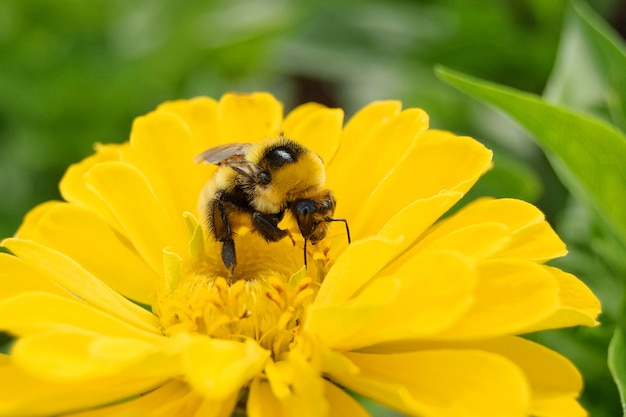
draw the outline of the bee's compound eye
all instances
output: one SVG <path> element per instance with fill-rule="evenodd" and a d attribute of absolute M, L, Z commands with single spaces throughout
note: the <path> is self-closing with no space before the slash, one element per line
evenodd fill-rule
<path fill-rule="evenodd" d="M 269 184 L 271 180 L 271 176 L 266 172 L 261 172 L 258 176 L 259 179 L 262 184 Z"/>
<path fill-rule="evenodd" d="M 314 202 L 313 202 L 309 200 L 301 200 L 296 203 L 296 211 L 299 216 L 304 216 L 308 215 L 316 209 L 315 206 Z"/>

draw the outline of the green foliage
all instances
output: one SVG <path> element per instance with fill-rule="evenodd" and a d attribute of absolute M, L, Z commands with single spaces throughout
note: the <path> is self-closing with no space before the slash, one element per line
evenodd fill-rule
<path fill-rule="evenodd" d="M 484 0 L 479 8 L 467 1 L 346 0 L 314 2 L 265 0 L 223 0 L 178 2 L 173 0 L 127 2 L 119 0 L 4 0 L 0 5 L 0 196 L 0 236 L 12 235 L 25 212 L 38 202 L 59 197 L 56 186 L 66 167 L 90 153 L 94 142 L 120 142 L 126 140 L 133 118 L 150 110 L 164 100 L 201 95 L 219 96 L 226 91 L 270 90 L 283 100 L 287 109 L 303 101 L 315 100 L 347 108 L 349 114 L 371 100 L 390 98 L 402 99 L 406 106 L 421 106 L 429 112 L 434 127 L 469 133 L 498 148 L 503 160 L 514 160 L 517 167 L 524 166 L 526 174 L 519 178 L 520 170 L 502 162 L 490 175 L 496 188 L 500 173 L 506 181 L 519 177 L 509 197 L 537 196 L 525 188 L 520 182 L 546 183 L 535 175 L 536 167 L 545 172 L 545 165 L 512 128 L 495 129 L 503 120 L 492 114 L 480 114 L 475 104 L 457 95 L 434 78 L 432 65 L 439 63 L 531 91 L 540 92 L 554 58 L 565 0 L 547 2 L 508 2 Z M 549 214 L 558 208 L 543 206 Z"/>
<path fill-rule="evenodd" d="M 626 343 L 623 331 L 621 328 L 616 330 L 610 345 L 609 348 L 609 365 L 612 374 L 616 381 L 618 386 L 624 414 L 626 416 Z"/>
<path fill-rule="evenodd" d="M 568 23 L 565 27 L 555 66 L 544 95 L 549 101 L 565 104 L 569 107 L 592 113 L 607 120 L 624 132 L 626 128 L 626 47 L 622 39 L 616 34 L 584 3 L 578 1 L 569 16 Z"/>
<path fill-rule="evenodd" d="M 598 208 L 606 216 L 626 243 L 626 213 L 623 209 L 626 203 L 626 138 L 622 132 L 601 120 L 583 114 L 570 111 L 563 107 L 551 104 L 533 95 L 469 77 L 441 68 L 438 72 L 442 78 L 458 88 L 505 111 L 532 133 L 547 153 L 552 156 L 552 160 L 562 179 L 579 198 Z"/>
<path fill-rule="evenodd" d="M 0 6 L 0 237 L 12 235 L 26 211 L 39 202 L 58 197 L 57 184 L 67 166 L 89 154 L 94 143 L 126 141 L 132 120 L 166 100 L 199 95 L 219 96 L 226 91 L 269 90 L 284 101 L 287 109 L 310 99 L 346 108 L 349 114 L 371 100 L 394 98 L 429 111 L 432 126 L 474 136 L 495 150 L 494 168 L 482 178 L 465 200 L 481 195 L 521 198 L 538 204 L 566 242 L 571 253 L 557 264 L 581 277 L 603 301 L 602 327 L 590 329 L 569 329 L 532 335 L 571 358 L 585 375 L 586 386 L 583 401 L 593 417 L 613 417 L 622 411 L 618 396 L 624 397 L 626 378 L 623 332 L 613 333 L 617 323 L 624 322 L 624 295 L 626 223 L 626 64 L 624 43 L 586 3 L 578 2 L 567 8 L 567 0 L 482 1 L 479 6 L 470 1 L 348 0 L 305 2 L 296 0 L 126 1 L 118 0 L 4 0 Z M 438 81 L 431 69 L 435 63 L 515 88 L 507 88 L 444 69 L 438 72 L 445 80 L 509 113 L 534 136 L 547 158 L 513 122 Z M 589 0 L 594 9 L 609 17 L 616 0 Z M 370 404 L 372 412 L 382 416 L 386 411 Z M 0 335 L 0 350 L 7 345 L 6 335 Z M 619 390 L 610 376 L 609 365 Z"/>
<path fill-rule="evenodd" d="M 626 45 L 587 5 L 576 3 L 569 12 L 563 32 L 557 60 L 543 98 L 443 69 L 437 72 L 443 79 L 461 90 L 492 105 L 505 112 L 528 130 L 543 149 L 561 180 L 577 199 L 565 206 L 558 226 L 570 249 L 570 256 L 558 264 L 573 272 L 586 281 L 602 301 L 604 312 L 601 318 L 603 325 L 600 329 L 570 329 L 539 334 L 534 337 L 564 353 L 573 360 L 584 373 L 587 386 L 583 400 L 593 415 L 612 416 L 619 412 L 617 390 L 624 406 L 624 393 L 626 389 L 626 349 L 621 329 L 615 332 L 608 353 L 608 368 L 606 364 L 608 345 L 616 323 L 624 323 L 623 299 L 626 264 L 624 260 L 626 237 L 626 139 L 624 132 L 626 93 Z M 617 385 L 616 389 L 609 380 L 609 367 Z"/>

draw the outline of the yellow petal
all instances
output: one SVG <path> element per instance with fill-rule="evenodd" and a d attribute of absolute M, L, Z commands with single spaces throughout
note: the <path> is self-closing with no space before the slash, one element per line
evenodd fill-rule
<path fill-rule="evenodd" d="M 164 270 L 165 286 L 167 290 L 170 294 L 177 288 L 183 276 L 183 271 L 182 260 L 178 254 L 170 251 L 166 248 L 163 252 L 164 262 Z"/>
<path fill-rule="evenodd" d="M 196 164 L 192 162 L 195 155 L 192 149 L 191 140 L 191 132 L 188 125 L 179 117 L 165 111 L 155 111 L 134 120 L 130 141 L 137 165 L 149 180 L 150 185 L 172 219 L 176 223 L 182 223 L 182 213 L 186 211 L 195 212 L 199 194 L 207 180 L 214 171 L 214 167 L 204 164 Z"/>
<path fill-rule="evenodd" d="M 324 395 L 324 386 L 322 378 L 303 357 L 298 351 L 290 351 L 283 360 L 276 362 L 268 362 L 265 371 L 273 393 L 282 407 L 284 416 L 299 417 L 314 417 L 328 415 L 328 402 Z"/>
<path fill-rule="evenodd" d="M 328 415 L 334 417 L 369 417 L 370 415 L 364 407 L 344 390 L 338 387 L 328 380 L 324 380 L 325 390 L 325 394 L 329 404 L 329 411 Z"/>
<path fill-rule="evenodd" d="M 261 372 L 270 352 L 263 349 L 255 342 L 248 340 L 242 343 L 205 337 L 194 337 L 189 343 L 184 353 L 185 357 L 185 373 L 187 380 L 193 388 L 209 399 L 224 400 L 235 394 L 255 376 Z"/>
<path fill-rule="evenodd" d="M 343 350 L 364 345 L 361 340 L 364 332 L 368 332 L 365 337 L 370 336 L 370 328 L 376 325 L 384 315 L 389 306 L 397 296 L 401 289 L 399 281 L 391 277 L 378 278 L 378 279 L 368 287 L 372 290 L 353 301 L 319 306 L 315 304 L 311 307 L 303 328 L 309 334 L 322 341 L 326 346 L 339 350 Z M 378 294 L 372 294 L 377 290 Z"/>
<path fill-rule="evenodd" d="M 458 238 L 458 233 L 466 234 L 469 229 L 481 224 L 498 224 L 510 230 L 510 241 L 505 244 L 491 247 L 491 253 L 483 253 L 484 257 L 490 255 L 499 257 L 528 259 L 541 262 L 566 254 L 565 246 L 544 218 L 543 214 L 535 207 L 525 202 L 519 200 L 507 199 L 492 200 L 488 199 L 479 199 L 462 209 L 454 215 L 436 224 L 405 256 L 409 256 L 433 245 L 440 248 L 446 244 L 453 244 L 459 247 L 463 246 Z M 472 245 L 465 245 L 465 249 L 473 249 Z M 487 243 L 487 236 L 483 236 L 482 241 Z"/>
<path fill-rule="evenodd" d="M 199 222 L 193 214 L 186 211 L 183 215 L 185 223 L 189 245 L 189 253 L 194 262 L 198 262 L 202 260 L 202 257 L 205 252 L 205 237 L 203 229 Z"/>
<path fill-rule="evenodd" d="M 597 318 L 601 311 L 600 301 L 586 285 L 573 275 L 563 271 L 557 268 L 545 266 L 545 270 L 549 272 L 557 281 L 559 286 L 559 304 L 558 308 L 552 315 L 528 328 L 525 332 L 557 328 L 568 327 L 578 325 L 593 326 L 598 325 Z"/>
<path fill-rule="evenodd" d="M 129 148 L 128 144 L 120 145 L 102 145 L 96 148 L 96 153 L 78 163 L 72 165 L 68 168 L 60 182 L 59 187 L 61 194 L 66 201 L 87 209 L 91 210 L 104 219 L 117 230 L 122 230 L 114 214 L 106 204 L 86 186 L 84 179 L 85 174 L 95 165 L 102 162 L 119 161 L 124 160 L 124 154 Z"/>
<path fill-rule="evenodd" d="M 473 350 L 433 350 L 399 354 L 381 355 L 349 352 L 344 354 L 362 371 L 357 375 L 329 375 L 332 379 L 354 391 L 401 411 L 413 415 L 448 417 L 464 416 L 469 417 L 524 417 L 528 415 L 529 407 L 529 390 L 524 375 L 518 367 L 506 358 L 491 353 Z"/>
<path fill-rule="evenodd" d="M 0 302 L 0 328 L 18 336 L 24 336 L 54 328 L 75 327 L 114 337 L 122 337 L 135 338 L 146 341 L 153 342 L 160 339 L 158 328 L 154 328 L 151 333 L 136 327 L 124 320 L 102 311 L 81 300 L 45 293 L 30 292 L 18 295 Z"/>
<path fill-rule="evenodd" d="M 37 219 L 27 218 L 21 227 L 19 236 L 24 239 L 30 239 L 63 253 L 78 263 L 88 271 L 125 296 L 145 304 L 151 304 L 151 297 L 162 280 L 127 243 L 122 241 L 118 234 L 114 232 L 104 220 L 91 211 L 72 204 L 57 202 L 47 205 L 46 210 Z"/>
<path fill-rule="evenodd" d="M 431 239 L 426 243 L 419 242 L 416 246 L 409 251 L 408 256 L 425 251 L 434 251 L 449 250 L 463 255 L 475 261 L 479 261 L 489 257 L 508 245 L 511 240 L 511 232 L 506 226 L 500 223 L 490 222 L 466 226 L 456 230 L 434 241 Z"/>
<path fill-rule="evenodd" d="M 533 392 L 533 396 L 546 397 L 571 396 L 579 394 L 583 386 L 582 377 L 574 365 L 562 355 L 537 343 L 518 337 L 505 337 L 497 339 L 474 343 L 470 346 L 505 356 L 514 362 L 525 374 Z"/>
<path fill-rule="evenodd" d="M 338 203 L 341 208 L 341 213 L 345 213 L 345 217 L 352 218 L 367 207 L 382 207 L 369 202 L 369 196 L 379 185 L 382 179 L 387 177 L 392 169 L 397 169 L 398 161 L 403 160 L 406 155 L 411 153 L 421 133 L 427 128 L 428 120 L 426 113 L 419 109 L 408 109 L 399 114 L 379 128 L 371 138 L 371 144 L 361 152 L 355 151 L 343 162 L 339 172 L 328 171 L 328 182 L 330 187 L 336 195 Z M 403 196 L 406 192 L 402 193 L 396 192 L 402 188 L 394 188 L 395 198 L 401 199 L 405 204 L 399 205 L 392 201 L 385 202 L 401 209 L 412 200 L 406 202 Z M 355 183 L 355 176 L 359 180 Z M 411 171 L 411 178 L 414 178 Z"/>
<path fill-rule="evenodd" d="M 566 255 L 567 251 L 564 243 L 558 236 L 547 222 L 544 221 L 523 229 L 514 235 L 513 239 L 509 246 L 497 255 L 503 257 L 520 258 L 542 262 Z"/>
<path fill-rule="evenodd" d="M 334 302 L 346 300 L 372 277 L 387 265 L 398 253 L 401 239 L 392 240 L 375 237 L 354 242 L 343 251 L 327 274 L 315 300 L 315 304 L 320 306 L 329 304 Z"/>
<path fill-rule="evenodd" d="M 83 412 L 68 414 L 63 417 L 107 417 L 111 416 L 122 417 L 132 417 L 148 415 L 152 417 L 230 417 L 238 398 L 236 396 L 226 401 L 217 401 L 206 400 L 196 393 L 190 390 L 188 386 L 178 381 L 172 381 L 154 390 L 124 402 Z"/>
<path fill-rule="evenodd" d="M 492 222 L 504 224 L 514 234 L 528 227 L 541 223 L 545 219 L 543 214 L 534 206 L 521 200 L 509 199 L 496 199 L 482 198 L 470 203 L 453 215 L 441 221 L 434 226 L 420 244 L 425 246 L 431 242 L 464 227 L 487 222 Z"/>
<path fill-rule="evenodd" d="M 210 399 L 204 398 L 197 410 L 193 415 L 195 417 L 231 417 L 234 413 L 234 409 L 239 399 L 239 393 L 237 392 L 228 398 L 221 400 Z M 166 417 L 169 416 L 165 414 L 162 416 Z M 170 417 L 173 414 L 169 414 Z"/>
<path fill-rule="evenodd" d="M 5 299 L 15 295 L 31 291 L 40 291 L 62 296 L 71 297 L 70 293 L 60 287 L 44 277 L 22 260 L 15 256 L 4 253 L 0 253 L 0 299 Z"/>
<path fill-rule="evenodd" d="M 262 380 L 259 378 L 255 378 L 252 382 L 250 388 L 246 411 L 249 417 L 286 417 L 280 402 L 278 400 L 273 393 L 269 383 L 267 380 Z"/>
<path fill-rule="evenodd" d="M 189 128 L 191 136 L 191 148 L 194 156 L 209 148 L 219 143 L 218 106 L 218 102 L 212 98 L 206 97 L 197 97 L 189 100 L 176 100 L 166 102 L 158 106 L 157 110 L 173 113 L 179 117 L 186 123 Z"/>
<path fill-rule="evenodd" d="M 183 382 L 177 380 L 173 380 L 154 390 L 132 399 L 119 403 L 108 406 L 82 412 L 69 414 L 63 417 L 108 417 L 112 416 L 121 417 L 133 417 L 147 415 L 154 417 L 193 417 L 202 400 L 201 397 L 196 394 Z"/>
<path fill-rule="evenodd" d="M 25 215 L 21 225 L 13 237 L 25 237 L 21 235 L 25 231 L 30 232 L 36 226 L 50 209 L 61 202 L 52 200 L 41 203 L 33 208 Z"/>
<path fill-rule="evenodd" d="M 152 377 L 166 379 L 181 373 L 179 362 L 176 357 L 162 354 L 155 343 L 135 338 L 114 338 L 77 328 L 61 328 L 27 336 L 16 341 L 11 351 L 14 362 L 26 370 L 45 379 L 62 382 L 83 381 L 87 382 L 96 379 L 115 376 L 123 373 L 137 378 Z"/>
<path fill-rule="evenodd" d="M 320 372 L 331 374 L 346 374 L 357 375 L 360 369 L 342 354 L 344 353 L 332 349 L 325 345 L 316 343 L 311 350 L 316 352 L 316 355 L 318 355 Z"/>
<path fill-rule="evenodd" d="M 581 417 L 586 415 L 585 411 L 576 400 L 583 387 L 582 377 L 577 369 L 568 359 L 556 352 L 534 342 L 518 337 L 511 336 L 490 340 L 456 344 L 447 346 L 465 349 L 478 349 L 504 356 L 514 362 L 525 374 L 532 392 L 531 401 L 531 415 L 551 417 Z"/>
<path fill-rule="evenodd" d="M 451 350 L 478 350 L 499 355 L 510 360 L 524 373 L 531 391 L 531 415 L 550 417 L 565 417 L 569 416 L 584 417 L 586 413 L 576 400 L 582 389 L 582 378 L 575 366 L 566 358 L 556 352 L 536 343 L 517 336 L 508 336 L 500 338 L 475 341 L 450 341 L 442 342 L 424 341 L 404 342 L 380 345 L 367 349 L 367 353 L 374 353 L 380 355 L 421 350 Z M 347 373 L 344 367 L 328 368 L 329 373 Z"/>
<path fill-rule="evenodd" d="M 11 382 L 4 384 L 0 394 L 0 415 L 16 417 L 30 417 L 58 415 L 89 408 L 94 408 L 118 401 L 152 390 L 163 383 L 162 378 L 136 378 L 124 375 L 92 381 L 88 384 L 82 383 L 63 383 L 46 381 L 26 372 L 9 361 L 3 361 L 0 365 L 0 380 Z"/>
<path fill-rule="evenodd" d="M 435 252 L 413 259 L 394 272 L 394 277 L 400 280 L 400 289 L 385 313 L 379 317 L 379 321 L 370 328 L 368 334 L 363 333 L 352 342 L 361 339 L 360 346 L 364 346 L 396 340 L 403 340 L 417 338 L 442 330 L 456 321 L 472 307 L 476 282 L 476 273 L 473 265 L 464 258 L 449 252 Z M 362 291 L 356 299 L 369 295 L 373 297 L 385 290 L 384 285 L 373 285 Z"/>
<path fill-rule="evenodd" d="M 376 278 L 347 303 L 322 307 L 313 306 L 305 328 L 313 333 L 328 346 L 338 350 L 353 350 L 380 343 L 418 338 L 441 331 L 449 326 L 461 317 L 471 308 L 476 280 L 473 266 L 461 257 L 449 252 L 442 252 L 416 257 L 395 272 L 393 276 Z"/>
<path fill-rule="evenodd" d="M 516 334 L 551 315 L 558 306 L 558 283 L 542 266 L 528 261 L 508 259 L 498 259 L 481 263 L 478 267 L 479 274 L 475 294 L 475 300 L 473 306 L 464 317 L 449 328 L 434 337 L 444 339 L 461 339 L 490 337 L 509 334 Z"/>
<path fill-rule="evenodd" d="M 398 155 L 391 166 L 386 167 L 387 171 L 378 174 L 380 183 L 376 182 L 365 195 L 357 194 L 355 203 L 358 207 L 357 215 L 352 219 L 358 224 L 370 222 L 369 229 L 381 228 L 384 222 L 404 207 L 419 199 L 429 198 L 448 191 L 466 192 L 490 166 L 492 153 L 480 143 L 470 138 L 441 135 L 429 131 L 423 134 L 429 138 L 420 138 L 401 160 Z M 369 158 L 380 158 L 383 156 L 376 155 Z M 349 186 L 355 187 L 353 180 Z M 359 184 L 363 183 L 359 175 Z M 353 198 L 353 194 L 349 193 L 349 198 Z"/>
<path fill-rule="evenodd" d="M 381 229 L 374 219 L 367 220 L 362 216 L 363 223 L 356 223 L 349 219 L 350 229 L 353 241 L 360 239 L 371 238 L 374 234 L 379 238 L 397 241 L 396 254 L 400 254 L 415 242 L 432 224 L 461 198 L 463 194 L 456 191 L 450 191 L 441 193 L 433 197 L 417 200 L 395 213 L 389 214 L 393 217 L 389 218 Z M 339 233 L 331 233 L 326 237 L 332 241 L 331 250 L 331 256 L 335 257 L 342 253 L 348 246 L 346 240 L 345 229 L 340 225 L 335 225 Z M 408 251 L 401 257 L 402 261 L 394 261 L 394 263 L 403 262 L 413 256 L 416 251 Z M 373 214 L 377 219 L 379 214 Z M 342 216 L 340 210 L 338 216 Z"/>
<path fill-rule="evenodd" d="M 283 107 L 272 95 L 267 93 L 257 92 L 258 93 L 245 94 L 227 93 L 220 99 L 218 109 L 218 120 L 220 131 L 220 143 L 255 143 L 267 138 L 277 137 L 281 130 Z"/>
<path fill-rule="evenodd" d="M 452 230 L 447 234 L 440 235 L 436 238 L 431 238 L 427 233 L 426 238 L 419 241 L 397 259 L 384 272 L 390 274 L 407 262 L 414 258 L 430 251 L 451 251 L 470 259 L 475 262 L 488 257 L 498 252 L 508 245 L 512 239 L 510 230 L 504 225 L 500 223 L 490 222 L 461 226 L 457 230 Z M 414 223 L 420 223 L 421 220 Z"/>
<path fill-rule="evenodd" d="M 564 396 L 559 397 L 539 398 L 534 398 L 531 410 L 531 415 L 539 417 L 585 417 L 588 415 L 587 411 L 583 408 L 575 398 Z"/>
<path fill-rule="evenodd" d="M 379 101 L 371 103 L 358 111 L 346 124 L 338 151 L 334 158 L 330 162 L 328 169 L 329 178 L 341 175 L 345 168 L 348 161 L 353 161 L 355 154 L 362 154 L 371 145 L 373 136 L 377 131 L 391 119 L 395 118 L 400 113 L 402 106 L 401 102 L 388 100 L 390 101 Z"/>
<path fill-rule="evenodd" d="M 435 196 L 424 199 L 420 199 L 415 201 L 392 216 L 384 225 L 380 230 L 376 222 L 372 221 L 365 224 L 362 230 L 355 229 L 355 236 L 361 235 L 366 237 L 370 234 L 375 234 L 378 230 L 378 236 L 393 239 L 402 236 L 403 240 L 402 245 L 404 249 L 410 245 L 429 227 L 442 215 L 458 201 L 462 198 L 463 194 L 458 192 L 444 192 Z"/>
<path fill-rule="evenodd" d="M 324 107 L 306 107 L 306 113 L 304 109 L 297 109 L 288 116 L 284 123 L 284 135 L 297 141 L 307 148 L 312 150 L 322 157 L 323 160 L 327 163 L 331 160 L 338 148 L 342 133 L 343 113 L 342 109 L 331 109 Z"/>
<path fill-rule="evenodd" d="M 185 235 L 184 226 L 182 222 L 182 212 L 179 213 L 180 221 L 172 219 L 151 187 L 145 175 L 134 166 L 130 164 L 119 162 L 108 162 L 96 165 L 86 174 L 85 179 L 88 187 L 104 201 L 115 215 L 124 230 L 125 234 L 136 249 L 155 271 L 160 272 L 162 268 L 162 250 L 166 247 L 170 247 L 181 255 L 187 253 L 187 243 L 184 239 Z"/>
<path fill-rule="evenodd" d="M 283 123 L 283 128 L 285 131 L 290 130 L 294 127 L 298 125 L 308 118 L 313 114 L 320 110 L 328 109 L 325 105 L 315 102 L 308 102 L 297 106 L 288 113 L 285 117 Z"/>
<path fill-rule="evenodd" d="M 18 239 L 7 239 L 3 241 L 3 245 L 37 271 L 40 275 L 66 289 L 77 296 L 110 314 L 149 332 L 160 332 L 158 319 L 154 315 L 123 297 L 87 271 L 70 258 L 60 253 L 33 241 Z"/>

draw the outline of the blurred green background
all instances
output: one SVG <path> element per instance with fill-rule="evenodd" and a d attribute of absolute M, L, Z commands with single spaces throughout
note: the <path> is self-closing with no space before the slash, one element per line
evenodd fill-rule
<path fill-rule="evenodd" d="M 372 99 L 399 98 L 408 106 L 424 107 L 431 115 L 434 126 L 472 135 L 496 148 L 507 182 L 490 182 L 491 194 L 520 196 L 538 201 L 551 218 L 561 209 L 563 192 L 549 175 L 541 156 L 519 130 L 495 113 L 438 81 L 432 71 L 434 63 L 532 92 L 541 92 L 555 59 L 566 0 L 403 1 L 366 0 L 321 2 L 256 0 L 193 1 L 49 0 L 3 0 L 0 4 L 0 193 L 0 236 L 12 235 L 26 210 L 38 202 L 58 197 L 56 185 L 67 165 L 91 153 L 93 142 L 119 142 L 127 139 L 133 118 L 150 110 L 164 100 L 202 95 L 220 96 L 225 91 L 267 90 L 275 93 L 290 108 L 303 101 L 314 100 L 345 108 L 349 115 Z M 603 0 L 592 5 L 610 20 L 617 14 L 616 2 Z"/>
<path fill-rule="evenodd" d="M 590 213 L 573 200 L 558 180 L 544 156 L 523 130 L 500 114 L 437 80 L 432 67 L 437 64 L 540 95 L 553 68 L 568 2 L 564 0 L 479 0 L 422 1 L 346 0 L 309 2 L 292 0 L 143 1 L 101 0 L 3 0 L 0 4 L 0 220 L 0 238 L 13 234 L 27 210 L 42 201 L 60 198 L 56 187 L 66 167 L 91 153 L 94 142 L 122 142 L 128 138 L 132 120 L 166 100 L 204 95 L 219 97 L 224 91 L 270 90 L 284 102 L 287 110 L 308 100 L 345 108 L 348 116 L 371 100 L 392 98 L 403 100 L 405 107 L 420 106 L 430 113 L 432 126 L 474 136 L 495 150 L 495 168 L 482 179 L 470 196 L 486 195 L 521 198 L 536 203 L 566 240 L 572 254 L 559 264 L 582 277 L 601 297 L 607 313 L 602 328 L 568 330 L 536 336 L 569 356 L 585 373 L 587 387 L 583 401 L 593 416 L 616 416 L 622 414 L 618 396 L 606 367 L 606 346 L 619 312 L 622 288 L 615 276 L 626 269 L 623 259 L 605 259 L 620 252 L 605 249 L 612 241 Z M 590 5 L 620 32 L 626 33 L 626 4 L 617 0 L 592 0 Z"/>

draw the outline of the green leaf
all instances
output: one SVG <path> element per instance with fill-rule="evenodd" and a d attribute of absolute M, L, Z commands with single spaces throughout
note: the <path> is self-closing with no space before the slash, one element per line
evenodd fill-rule
<path fill-rule="evenodd" d="M 624 415 L 626 416 L 626 341 L 622 328 L 617 328 L 609 346 L 608 357 L 608 365 L 618 388 L 622 405 Z"/>
<path fill-rule="evenodd" d="M 540 194 L 543 192 L 541 183 L 537 175 L 533 170 L 516 159 L 507 155 L 504 151 L 500 152 L 495 151 L 493 160 L 494 164 L 493 168 L 483 175 L 475 186 L 470 189 L 464 198 L 465 201 L 470 201 L 481 196 L 487 195 L 497 198 L 516 198 L 531 202 L 536 201 Z"/>
<path fill-rule="evenodd" d="M 437 73 L 442 79 L 465 93 L 482 100 L 504 111 L 527 129 L 535 138 L 537 142 L 550 157 L 561 179 L 574 195 L 603 214 L 617 235 L 626 243 L 626 161 L 626 136 L 619 130 L 602 120 L 566 109 L 546 102 L 537 96 L 468 76 L 446 69 L 438 68 Z"/>
<path fill-rule="evenodd" d="M 620 36 L 587 5 L 582 2 L 576 2 L 568 15 L 563 29 L 556 62 L 544 94 L 545 98 L 549 101 L 567 105 L 571 107 L 593 113 L 608 119 L 623 130 L 626 129 L 626 46 Z"/>
<path fill-rule="evenodd" d="M 9 354 L 12 345 L 14 340 L 14 337 L 7 333 L 3 332 L 0 331 L 0 355 L 3 354 Z"/>

